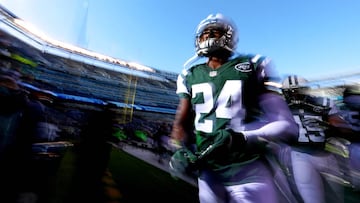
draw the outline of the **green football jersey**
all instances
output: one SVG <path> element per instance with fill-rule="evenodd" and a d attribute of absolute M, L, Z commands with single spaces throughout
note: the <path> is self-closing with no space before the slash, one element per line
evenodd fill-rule
<path fill-rule="evenodd" d="M 269 90 L 275 90 L 272 82 L 279 82 L 279 78 L 273 71 L 268 58 L 257 55 L 240 55 L 230 60 L 214 71 L 204 63 L 195 65 L 181 73 L 178 78 L 177 85 L 177 94 L 181 97 L 189 98 L 191 102 L 194 114 L 195 114 L 194 125 L 196 133 L 196 144 L 199 150 L 206 148 L 209 143 L 208 139 L 222 129 L 231 129 L 236 132 L 240 132 L 244 130 L 245 123 L 257 116 L 257 112 L 259 112 L 258 102 L 258 95 Z"/>

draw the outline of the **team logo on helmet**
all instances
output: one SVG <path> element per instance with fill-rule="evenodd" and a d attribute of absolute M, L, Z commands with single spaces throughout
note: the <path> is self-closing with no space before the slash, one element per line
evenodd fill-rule
<path fill-rule="evenodd" d="M 248 62 L 242 62 L 244 63 L 240 63 L 236 65 L 235 64 L 235 69 L 241 72 L 249 72 L 253 71 L 251 69 L 250 63 Z"/>

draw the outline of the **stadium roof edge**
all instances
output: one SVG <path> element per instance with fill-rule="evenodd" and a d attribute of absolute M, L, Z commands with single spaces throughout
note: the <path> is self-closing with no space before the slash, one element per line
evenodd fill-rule
<path fill-rule="evenodd" d="M 132 75 L 145 78 L 161 81 L 168 82 L 168 79 L 160 75 L 155 74 L 149 71 L 151 68 L 148 70 L 137 70 L 136 67 L 129 66 L 134 63 L 123 61 L 106 56 L 102 55 L 108 60 L 101 59 L 85 53 L 91 52 L 80 47 L 71 46 L 77 48 L 73 50 L 70 50 L 65 47 L 60 46 L 49 42 L 43 39 L 39 36 L 16 23 L 15 22 L 17 19 L 20 20 L 17 16 L 12 13 L 0 4 L 0 29 L 12 36 L 27 44 L 32 47 L 42 52 L 61 57 L 67 59 L 76 61 L 101 68 Z M 84 50 L 84 53 L 78 53 L 77 50 Z M 139 65 L 141 68 L 146 66 Z M 96 54 L 96 52 L 92 52 L 92 53 Z M 156 69 L 153 71 L 156 72 Z"/>

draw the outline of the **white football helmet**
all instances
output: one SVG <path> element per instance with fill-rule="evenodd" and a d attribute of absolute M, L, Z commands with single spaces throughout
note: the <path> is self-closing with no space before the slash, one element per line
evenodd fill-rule
<path fill-rule="evenodd" d="M 305 84 L 309 82 L 304 78 L 296 75 L 290 75 L 286 77 L 285 78 L 282 83 L 282 92 L 285 97 L 287 101 L 297 100 L 301 100 L 303 97 L 303 96 L 307 94 L 307 90 L 310 88 Z"/>
<path fill-rule="evenodd" d="M 309 82 L 304 78 L 296 75 L 288 75 L 283 81 L 282 85 L 282 89 L 291 89 L 305 87 L 305 84 Z"/>
<path fill-rule="evenodd" d="M 221 14 L 212 14 L 208 16 L 208 17 L 201 21 L 197 27 L 195 41 L 196 52 L 197 56 L 203 56 L 207 57 L 215 52 L 222 51 L 228 52 L 230 56 L 235 50 L 238 42 L 237 29 L 234 23 L 228 19 L 227 19 Z M 204 33 L 204 31 L 208 31 L 214 30 L 221 31 L 221 37 L 215 37 L 210 35 L 206 40 L 200 38 Z"/>

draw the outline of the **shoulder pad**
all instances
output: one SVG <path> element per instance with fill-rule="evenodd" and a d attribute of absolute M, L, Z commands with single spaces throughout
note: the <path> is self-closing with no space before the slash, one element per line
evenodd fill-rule
<path fill-rule="evenodd" d="M 262 61 L 265 57 L 262 56 L 258 54 L 257 55 L 253 55 L 250 60 L 252 63 L 258 63 Z"/>

